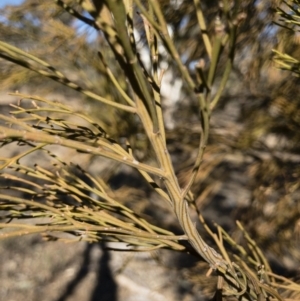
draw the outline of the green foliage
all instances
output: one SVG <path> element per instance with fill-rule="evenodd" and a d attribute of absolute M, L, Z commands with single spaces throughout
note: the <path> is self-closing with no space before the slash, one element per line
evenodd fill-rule
<path fill-rule="evenodd" d="M 284 5 L 284 8 L 278 7 L 277 12 L 279 19 L 276 24 L 283 28 L 286 35 L 290 35 L 285 40 L 285 45 L 283 45 L 279 48 L 291 49 L 294 52 L 295 47 L 291 47 L 291 44 L 298 44 L 298 38 L 299 24 L 300 26 L 299 19 L 300 13 L 299 8 L 300 2 L 296 0 L 292 1 L 283 1 Z M 292 56 L 277 50 L 273 50 L 274 54 L 274 60 L 278 67 L 284 70 L 288 70 L 293 72 L 294 74 L 298 76 L 300 72 L 299 68 L 300 64 L 298 58 Z M 297 53 L 293 55 L 298 57 Z M 294 35 L 294 41 L 292 40 Z"/>
<path fill-rule="evenodd" d="M 169 23 L 176 10 L 171 4 L 160 1 L 121 0 L 64 2 L 59 0 L 38 4 L 33 0 L 24 3 L 24 15 L 15 14 L 16 7 L 6 11 L 7 23 L 0 24 L 8 36 L 1 36 L 0 54 L 7 72 L 2 74 L 5 86 L 14 87 L 26 83 L 43 85 L 38 93 L 45 94 L 55 88 L 60 93 L 59 83 L 67 88 L 70 101 L 78 92 L 83 97 L 79 106 L 27 93 L 11 93 L 20 100 L 9 114 L 0 114 L 0 132 L 1 148 L 8 156 L 1 155 L 1 180 L 0 207 L 1 213 L 0 238 L 36 233 L 40 233 L 49 240 L 86 241 L 93 242 L 101 240 L 126 242 L 132 251 L 149 251 L 161 248 L 193 253 L 209 265 L 209 271 L 219 278 L 215 299 L 227 296 L 245 300 L 281 300 L 299 290 L 299 285 L 273 273 L 263 253 L 241 224 L 237 223 L 246 247 L 236 241 L 220 226 L 216 225 L 217 233 L 213 232 L 199 212 L 199 207 L 191 189 L 198 177 L 205 150 L 209 143 L 210 121 L 228 81 L 236 51 L 239 47 L 238 30 L 243 38 L 245 16 L 240 5 L 225 0 L 219 4 L 207 2 L 207 15 L 200 1 L 182 3 L 180 15 L 185 8 L 196 13 L 187 22 L 189 30 L 193 27 L 200 42 L 193 42 L 189 53 L 183 47 L 182 36 L 178 38 L 180 20 L 174 19 L 176 29 L 173 37 L 170 32 Z M 182 80 L 185 94 L 197 106 L 200 129 L 196 136 L 200 143 L 192 148 L 197 151 L 182 185 L 170 155 L 170 145 L 163 114 L 162 79 L 166 71 L 162 67 L 165 62 L 169 62 L 170 70 Z M 110 178 L 106 169 L 95 176 L 83 169 L 80 163 L 91 160 L 101 162 L 97 166 L 100 170 L 107 160 L 111 160 L 112 170 L 125 166 L 137 171 L 144 184 L 135 201 L 132 189 L 119 196 L 109 183 Z M 147 202 L 147 197 L 143 192 L 151 187 L 157 198 L 169 206 L 184 234 L 178 235 L 168 230 L 154 218 L 148 220 L 133 202 Z M 275 127 L 268 122 L 272 119 L 262 114 L 258 118 L 255 110 L 248 115 L 255 120 L 243 133 L 249 130 L 251 134 L 238 137 L 233 147 L 244 149 L 256 143 L 258 138 Z M 89 42 L 86 35 L 78 36 L 73 25 L 74 20 L 79 20 L 97 31 L 96 43 Z M 207 234 L 215 244 L 215 248 L 209 247 L 207 238 L 198 232 L 190 215 L 190 208 L 197 214 Z M 150 67 L 139 54 L 139 42 L 135 38 L 138 31 L 149 56 Z M 26 22 L 27 39 L 19 32 L 10 32 L 16 22 Z M 203 167 L 204 178 L 222 161 L 218 159 Z M 277 52 L 275 59 L 292 71 L 286 57 Z M 184 141 L 186 133 L 178 131 L 173 140 Z M 276 165 L 265 182 L 280 172 Z M 285 13 L 286 22 L 296 23 L 295 18 Z M 184 62 L 195 63 L 194 72 Z M 37 47 L 40 37 L 42 42 L 49 46 Z M 263 178 L 258 169 L 251 172 Z M 78 158 L 75 164 L 67 158 Z M 299 121 L 296 116 L 293 120 L 297 125 Z M 42 24 L 35 20 L 45 20 Z M 259 266 L 259 271 L 252 270 Z"/>

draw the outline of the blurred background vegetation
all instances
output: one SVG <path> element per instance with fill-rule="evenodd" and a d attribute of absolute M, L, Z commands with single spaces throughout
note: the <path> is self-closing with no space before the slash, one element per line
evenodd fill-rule
<path fill-rule="evenodd" d="M 272 49 L 300 60 L 299 27 L 297 23 L 286 22 L 282 17 L 285 11 L 289 17 L 300 10 L 298 1 L 261 0 L 253 1 L 245 0 L 236 5 L 245 18 L 239 27 L 235 64 L 225 91 L 211 118 L 211 133 L 203 164 L 192 189 L 197 201 L 198 208 L 204 215 L 210 225 L 217 223 L 224 227 L 238 243 L 244 245 L 240 232 L 236 229 L 235 220 L 239 220 L 266 255 L 275 273 L 299 280 L 300 240 L 300 111 L 299 79 L 297 69 L 280 70 L 285 59 Z M 126 79 L 113 57 L 103 36 L 94 29 L 75 19 L 61 7 L 52 1 L 26 0 L 19 5 L 2 7 L 0 11 L 0 39 L 29 52 L 59 68 L 73 81 L 109 99 L 123 101 L 107 76 L 104 65 L 98 57 L 97 49 L 101 48 L 104 60 L 118 78 L 120 85 L 126 88 Z M 135 156 L 140 160 L 151 161 L 152 155 L 142 129 L 136 126 L 134 116 L 94 102 L 89 98 L 26 69 L 1 59 L 0 70 L 1 94 L 0 111 L 9 111 L 9 103 L 13 102 L 5 93 L 17 90 L 23 93 L 35 94 L 61 101 L 78 108 L 83 107 L 118 142 L 127 137 L 135 150 Z M 198 118 L 198 104 L 182 83 L 172 61 L 162 52 L 161 67 L 166 69 L 163 107 L 166 111 L 168 145 L 181 185 L 188 181 L 188 172 L 194 163 L 200 130 Z M 100 175 L 107 180 L 119 201 L 123 201 L 136 212 L 166 229 L 179 229 L 171 214 L 163 218 L 169 209 L 151 195 L 149 188 L 139 181 L 135 174 L 121 168 L 118 163 L 107 163 L 103 159 L 103 166 L 95 165 L 93 157 L 89 155 L 85 161 L 75 162 L 96 176 Z M 173 40 L 185 64 L 196 78 L 195 64 L 201 59 L 207 60 L 198 27 L 193 1 L 160 0 L 173 36 Z M 214 30 L 215 16 L 219 14 L 218 1 L 207 0 L 202 3 L 209 25 L 208 30 Z M 189 269 L 186 277 L 197 287 L 199 283 L 199 264 Z M 147 61 L 143 55 L 145 40 L 140 19 L 139 43 L 141 59 Z M 63 1 L 81 12 L 83 8 L 75 1 Z M 76 155 L 64 151 L 60 157 L 76 159 Z M 106 114 L 98 115 L 104 109 Z"/>

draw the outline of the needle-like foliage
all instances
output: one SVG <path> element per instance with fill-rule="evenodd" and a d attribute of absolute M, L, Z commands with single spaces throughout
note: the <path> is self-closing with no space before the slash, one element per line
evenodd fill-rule
<path fill-rule="evenodd" d="M 299 285 L 274 274 L 264 254 L 242 225 L 238 222 L 239 233 L 243 234 L 247 248 L 239 244 L 219 225 L 215 234 L 198 211 L 197 201 L 191 191 L 202 165 L 205 150 L 209 144 L 210 122 L 232 70 L 238 42 L 238 31 L 243 29 L 243 22 L 246 16 L 239 4 L 226 0 L 208 5 L 209 9 L 206 15 L 201 1 L 194 0 L 189 7 L 193 7 L 196 17 L 191 25 L 188 19 L 187 24 L 197 30 L 199 42 L 187 53 L 177 46 L 169 22 L 172 5 L 156 0 L 64 1 L 58 0 L 39 3 L 31 0 L 26 2 L 27 8 L 36 7 L 36 16 L 43 14 L 47 16 L 45 24 L 39 24 L 39 19 L 25 12 L 23 18 L 29 25 L 29 36 L 27 40 L 16 32 L 9 41 L 0 40 L 0 55 L 7 69 L 6 82 L 13 81 L 19 84 L 26 81 L 40 85 L 45 81 L 51 87 L 50 80 L 69 89 L 69 103 L 53 100 L 28 93 L 11 93 L 18 100 L 18 104 L 12 104 L 10 114 L 0 114 L 1 166 L 0 221 L 0 238 L 36 233 L 40 233 L 48 239 L 95 242 L 101 240 L 127 243 L 130 250 L 149 251 L 161 248 L 193 253 L 207 263 L 208 274 L 214 273 L 218 278 L 215 300 L 221 300 L 223 296 L 233 296 L 241 300 L 283 300 L 286 292 L 299 291 Z M 164 64 L 169 63 L 182 82 L 186 95 L 197 103 L 199 127 L 195 157 L 187 175 L 183 186 L 179 180 L 170 153 L 164 116 L 164 105 L 161 91 L 165 71 Z M 143 182 L 153 189 L 157 198 L 168 205 L 180 226 L 181 235 L 165 229 L 153 220 L 148 220 L 129 206 L 131 195 L 127 194 L 120 201 L 104 175 L 95 176 L 81 168 L 80 161 L 102 159 L 136 170 Z M 196 212 L 206 232 L 215 243 L 215 248 L 198 232 L 189 210 Z M 49 45 L 46 52 L 31 43 L 40 34 L 47 34 Z M 85 34 L 78 37 L 75 25 L 79 22 L 93 31 L 94 44 Z M 70 53 L 71 64 L 58 60 L 57 55 Z M 83 99 L 78 107 L 72 104 L 72 98 L 79 93 Z M 67 150 L 70 158 L 76 154 L 77 162 L 60 157 Z M 13 14 L 1 25 L 5 30 L 13 20 Z M 207 174 L 219 163 L 218 159 L 207 167 Z M 142 42 L 147 58 L 140 54 Z M 278 61 L 288 64 L 281 54 Z M 84 62 L 96 68 L 91 70 L 85 66 Z M 296 21 L 287 13 L 286 20 Z M 22 67 L 20 75 L 16 66 Z M 194 64 L 193 73 L 189 65 Z"/>

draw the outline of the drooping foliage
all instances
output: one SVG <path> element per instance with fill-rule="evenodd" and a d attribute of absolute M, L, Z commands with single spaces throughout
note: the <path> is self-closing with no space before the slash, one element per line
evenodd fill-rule
<path fill-rule="evenodd" d="M 300 101 L 297 91 L 299 69 L 298 54 L 298 27 L 299 1 L 129 1 L 47 1 L 27 0 L 19 6 L 8 6 L 1 10 L 0 32 L 1 82 L 3 91 L 13 91 L 12 108 L 2 107 L 10 113 L 0 115 L 1 163 L 1 237 L 41 233 L 48 239 L 126 242 L 133 250 L 148 251 L 164 248 L 194 254 L 208 263 L 220 281 L 215 294 L 253 300 L 293 298 L 300 292 L 297 284 L 274 274 L 272 268 L 279 265 L 288 270 L 284 262 L 274 261 L 274 254 L 299 259 L 299 181 Z M 189 214 L 188 204 L 198 216 L 204 230 L 198 232 Z M 205 283 L 197 267 L 189 276 L 196 282 Z"/>

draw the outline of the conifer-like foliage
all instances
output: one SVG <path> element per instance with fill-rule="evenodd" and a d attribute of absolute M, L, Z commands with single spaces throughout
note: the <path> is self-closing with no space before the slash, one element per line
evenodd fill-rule
<path fill-rule="evenodd" d="M 0 186 L 0 239 L 39 232 L 48 240 L 125 242 L 133 251 L 150 251 L 163 248 L 192 254 L 207 263 L 205 275 L 218 278 L 214 300 L 233 298 L 240 300 L 296 300 L 300 290 L 298 283 L 273 273 L 266 255 L 258 246 L 268 244 L 279 252 L 283 240 L 297 259 L 297 240 L 291 240 L 291 233 L 299 233 L 299 147 L 300 101 L 298 96 L 288 101 L 298 79 L 275 69 L 268 57 L 274 45 L 274 61 L 281 68 L 299 74 L 297 31 L 299 14 L 299 1 L 270 2 L 270 6 L 262 1 L 254 5 L 251 1 L 161 1 L 157 0 L 47 1 L 28 0 L 19 6 L 7 6 L 1 12 L 0 48 L 2 89 L 9 90 L 12 97 L 10 109 L 0 113 Z M 202 215 L 203 204 L 213 200 L 230 164 L 230 154 L 243 157 L 242 162 L 247 165 L 252 192 L 247 208 L 237 207 L 230 217 L 241 220 L 230 234 L 220 225 L 209 226 Z M 248 92 L 241 96 L 251 101 L 241 104 L 239 117 L 244 123 L 237 129 L 229 126 L 223 133 L 213 114 L 221 120 L 226 106 L 235 102 L 230 99 L 238 80 Z M 181 84 L 177 103 L 166 104 L 166 97 L 172 94 L 172 87 L 164 94 L 167 74 L 172 77 L 169 86 Z M 176 231 L 172 231 L 161 217 L 172 214 L 176 221 Z M 278 238 L 271 242 L 268 232 L 280 230 Z M 133 175 L 137 185 L 126 185 L 126 176 Z M 275 136 L 279 147 L 272 149 L 268 141 Z M 275 86 L 269 78 L 272 72 L 278 72 Z M 275 37 L 286 37 L 275 45 L 269 42 Z M 202 227 L 199 231 L 192 216 L 197 216 Z M 166 124 L 167 114 L 173 116 L 171 124 Z M 253 96 L 264 100 L 251 102 Z M 281 210 L 276 220 L 274 215 Z M 124 177 L 116 179 L 118 173 Z"/>

